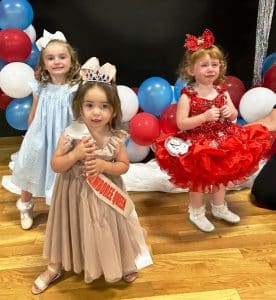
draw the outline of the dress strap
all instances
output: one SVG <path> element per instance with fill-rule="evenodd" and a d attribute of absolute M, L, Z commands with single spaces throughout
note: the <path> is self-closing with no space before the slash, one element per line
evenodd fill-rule
<path fill-rule="evenodd" d="M 181 95 L 184 94 L 188 96 L 190 98 L 194 96 L 196 96 L 197 93 L 196 92 L 193 88 L 192 86 L 188 86 L 184 87 L 181 91 Z"/>
<path fill-rule="evenodd" d="M 226 84 L 221 84 L 223 85 L 218 85 L 214 86 L 214 87 L 219 94 L 223 94 L 227 91 L 227 87 Z"/>

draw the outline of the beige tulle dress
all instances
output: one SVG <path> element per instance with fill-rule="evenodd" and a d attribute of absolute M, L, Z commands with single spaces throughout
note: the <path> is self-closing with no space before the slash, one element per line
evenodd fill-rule
<path fill-rule="evenodd" d="M 82 164 L 78 163 L 66 172 L 58 174 L 55 185 L 47 225 L 43 256 L 49 259 L 51 263 L 61 263 L 63 268 L 67 271 L 72 270 L 77 273 L 84 271 L 84 281 L 89 283 L 103 275 L 106 281 L 111 282 L 120 280 L 122 276 L 152 264 L 152 262 L 137 215 L 134 208 L 128 219 L 98 198 L 86 181 L 81 169 Z M 107 140 L 102 148 L 97 150 L 97 156 L 107 160 L 112 161 L 120 143 L 123 143 L 127 133 L 117 129 Z M 70 151 L 78 139 L 85 135 L 89 134 L 87 127 L 82 123 L 75 121 L 65 131 L 66 142 L 64 146 L 64 152 Z M 120 176 L 111 176 L 104 174 L 114 183 L 126 193 L 123 182 Z"/>

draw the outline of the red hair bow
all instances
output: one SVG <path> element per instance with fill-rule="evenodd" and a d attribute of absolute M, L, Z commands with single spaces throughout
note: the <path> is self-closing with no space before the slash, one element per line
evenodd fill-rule
<path fill-rule="evenodd" d="M 202 47 L 204 48 L 208 48 L 212 46 L 214 44 L 215 40 L 213 33 L 210 30 L 206 29 L 205 30 L 202 35 L 198 37 L 188 34 L 186 34 L 186 38 L 185 40 L 184 47 L 188 50 L 193 52 L 198 50 L 198 49 Z"/>

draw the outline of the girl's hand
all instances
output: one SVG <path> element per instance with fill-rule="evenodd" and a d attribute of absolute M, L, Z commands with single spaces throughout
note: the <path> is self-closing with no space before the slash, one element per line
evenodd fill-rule
<path fill-rule="evenodd" d="M 84 169 L 86 176 L 92 175 L 90 176 L 96 176 L 104 172 L 106 163 L 107 163 L 105 160 L 96 158 L 96 159 L 89 160 L 85 161 L 84 168 L 85 166 L 85 171 Z"/>
<path fill-rule="evenodd" d="M 230 116 L 234 113 L 233 112 L 230 107 L 230 106 L 226 104 L 224 105 L 220 108 L 221 115 L 225 118 L 227 118 L 232 117 Z"/>
<path fill-rule="evenodd" d="M 83 137 L 76 146 L 73 151 L 74 154 L 76 158 L 76 160 L 84 160 L 82 159 L 89 160 L 94 159 L 95 155 L 95 151 L 96 147 L 94 141 L 90 138 L 92 137 Z"/>
<path fill-rule="evenodd" d="M 204 117 L 206 121 L 217 121 L 220 117 L 220 109 L 214 106 L 211 106 L 213 107 L 209 109 L 203 113 Z"/>

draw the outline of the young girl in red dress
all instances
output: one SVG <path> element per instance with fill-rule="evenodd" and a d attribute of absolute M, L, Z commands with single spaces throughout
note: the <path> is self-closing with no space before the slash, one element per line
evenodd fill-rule
<path fill-rule="evenodd" d="M 189 220 L 204 232 L 210 232 L 214 230 L 214 225 L 206 218 L 205 213 L 204 193 L 212 193 L 212 215 L 216 218 L 232 223 L 237 223 L 241 220 L 238 215 L 230 211 L 225 200 L 225 187 L 243 181 L 258 168 L 258 164 L 271 145 L 271 138 L 268 130 L 263 126 L 259 124 L 243 127 L 237 125 L 233 122 L 237 117 L 238 113 L 223 83 L 226 70 L 226 60 L 224 54 L 214 43 L 214 36 L 207 28 L 201 37 L 197 37 L 187 34 L 184 46 L 186 50 L 179 69 L 180 76 L 185 78 L 188 82 L 188 86 L 182 89 L 176 115 L 177 124 L 180 131 L 175 134 L 168 134 L 159 138 L 155 143 L 156 149 L 155 154 L 160 167 L 168 172 L 171 181 L 178 186 L 184 188 L 189 188 Z"/>

